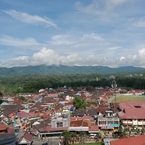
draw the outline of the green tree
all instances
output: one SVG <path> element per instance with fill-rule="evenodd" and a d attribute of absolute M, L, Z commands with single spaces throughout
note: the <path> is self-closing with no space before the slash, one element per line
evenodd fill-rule
<path fill-rule="evenodd" d="M 76 141 L 77 136 L 76 132 L 72 132 L 70 135 L 72 143 L 73 144 L 75 144 L 75 139 Z"/>
<path fill-rule="evenodd" d="M 129 136 L 130 131 L 129 127 L 126 127 L 126 129 L 125 127 L 121 133 L 121 137 L 123 137 L 124 138 Z"/>
<path fill-rule="evenodd" d="M 86 105 L 84 100 L 83 100 L 77 96 L 76 95 L 73 101 L 74 105 L 75 103 L 76 109 L 80 109 L 85 108 Z"/>
<path fill-rule="evenodd" d="M 138 128 L 136 128 L 136 133 L 138 136 L 141 132 L 142 131 Z"/>
<path fill-rule="evenodd" d="M 1 91 L 0 93 L 0 97 L 4 96 L 3 95 Z"/>
<path fill-rule="evenodd" d="M 143 126 L 141 130 L 141 134 L 145 134 L 145 127 Z"/>
<path fill-rule="evenodd" d="M 63 144 L 65 145 L 69 145 L 70 136 L 69 132 L 65 130 L 65 131 L 62 132 L 63 140 Z"/>
<path fill-rule="evenodd" d="M 95 137 L 96 138 L 96 142 L 100 142 L 100 141 L 102 138 L 101 133 L 97 133 Z"/>
<path fill-rule="evenodd" d="M 80 140 L 80 144 L 84 145 L 82 144 L 84 144 L 85 136 L 86 138 L 86 133 L 84 132 L 80 132 L 79 134 Z"/>
<path fill-rule="evenodd" d="M 28 101 L 25 97 L 21 96 L 20 95 L 19 99 L 26 102 Z"/>

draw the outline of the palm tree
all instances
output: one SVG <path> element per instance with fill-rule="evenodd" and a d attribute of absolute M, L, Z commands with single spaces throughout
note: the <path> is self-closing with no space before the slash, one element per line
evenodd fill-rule
<path fill-rule="evenodd" d="M 84 141 L 86 134 L 85 132 L 80 132 L 79 137 L 80 135 L 80 143 L 83 144 L 84 144 Z"/>
<path fill-rule="evenodd" d="M 126 129 L 125 129 L 121 131 L 121 133 L 120 137 L 124 137 L 123 138 L 127 137 L 127 133 Z"/>
<path fill-rule="evenodd" d="M 73 144 L 75 144 L 75 139 L 76 141 L 77 136 L 76 132 L 72 132 L 70 135 L 72 143 Z"/>
<path fill-rule="evenodd" d="M 101 138 L 102 138 L 101 133 L 97 133 L 95 137 L 96 139 L 96 143 L 98 141 L 99 142 Z"/>
<path fill-rule="evenodd" d="M 120 121 L 119 128 L 119 132 L 122 132 L 123 130 L 123 123 L 124 122 Z"/>
<path fill-rule="evenodd" d="M 70 135 L 68 131 L 64 130 L 62 133 L 63 139 L 63 144 L 65 145 L 69 145 Z"/>
<path fill-rule="evenodd" d="M 141 134 L 145 134 L 145 127 L 142 127 L 141 132 Z"/>
<path fill-rule="evenodd" d="M 135 126 L 134 125 L 131 127 L 131 131 L 133 134 L 133 136 L 136 130 Z"/>
<path fill-rule="evenodd" d="M 124 131 L 126 135 L 126 136 L 130 136 L 130 131 L 129 127 L 126 127 L 124 130 Z"/>
<path fill-rule="evenodd" d="M 142 131 L 138 128 L 136 128 L 136 133 L 138 136 L 141 132 Z"/>

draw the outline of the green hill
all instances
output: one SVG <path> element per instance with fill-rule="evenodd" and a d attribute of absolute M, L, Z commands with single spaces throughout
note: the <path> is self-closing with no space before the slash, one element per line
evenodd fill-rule
<path fill-rule="evenodd" d="M 3 77 L 9 77 L 16 76 L 29 75 L 27 74 L 33 75 L 37 74 L 42 75 L 60 75 L 77 74 L 89 74 L 94 73 L 106 75 L 120 75 L 122 76 L 131 74 L 136 75 L 142 74 L 145 72 L 145 68 L 134 67 L 130 66 L 116 68 L 112 68 L 105 66 L 65 66 L 61 65 L 57 66 L 54 65 L 50 66 L 40 65 L 38 66 L 34 66 L 16 67 L 9 68 L 1 67 L 0 70 L 0 76 Z"/>

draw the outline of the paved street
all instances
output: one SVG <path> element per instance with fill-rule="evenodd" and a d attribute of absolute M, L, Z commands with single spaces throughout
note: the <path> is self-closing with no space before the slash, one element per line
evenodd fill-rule
<path fill-rule="evenodd" d="M 43 145 L 41 144 L 46 143 L 46 141 L 35 141 L 34 140 L 33 145 Z M 55 141 L 51 142 L 48 142 L 47 141 L 48 145 L 59 145 L 59 141 Z"/>
<path fill-rule="evenodd" d="M 47 139 L 39 140 L 34 139 L 33 144 L 34 145 L 42 145 L 44 143 L 48 143 L 48 145 L 59 145 L 59 138 L 57 137 L 52 137 L 48 139 L 50 141 L 47 141 Z"/>

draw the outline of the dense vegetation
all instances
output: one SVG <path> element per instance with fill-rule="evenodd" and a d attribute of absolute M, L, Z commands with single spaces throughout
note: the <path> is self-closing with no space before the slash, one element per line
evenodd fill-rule
<path fill-rule="evenodd" d="M 4 78 L 6 77 L 0 77 L 0 92 L 4 94 L 7 93 L 12 93 L 27 92 L 31 93 L 38 92 L 39 89 L 44 88 L 56 88 L 65 86 L 70 87 L 74 87 L 74 88 L 78 87 L 82 87 L 87 86 L 89 89 L 89 86 L 96 87 L 107 87 L 105 86 L 111 87 L 112 80 L 111 78 L 107 78 L 102 75 L 96 74 L 79 74 L 75 75 L 53 75 L 49 76 L 39 75 L 28 75 L 16 77 L 10 77 Z M 116 78 L 117 86 L 119 87 L 123 87 L 139 89 L 145 89 L 145 80 L 144 76 L 140 77 L 141 76 L 135 77 L 129 77 L 117 76 Z"/>

